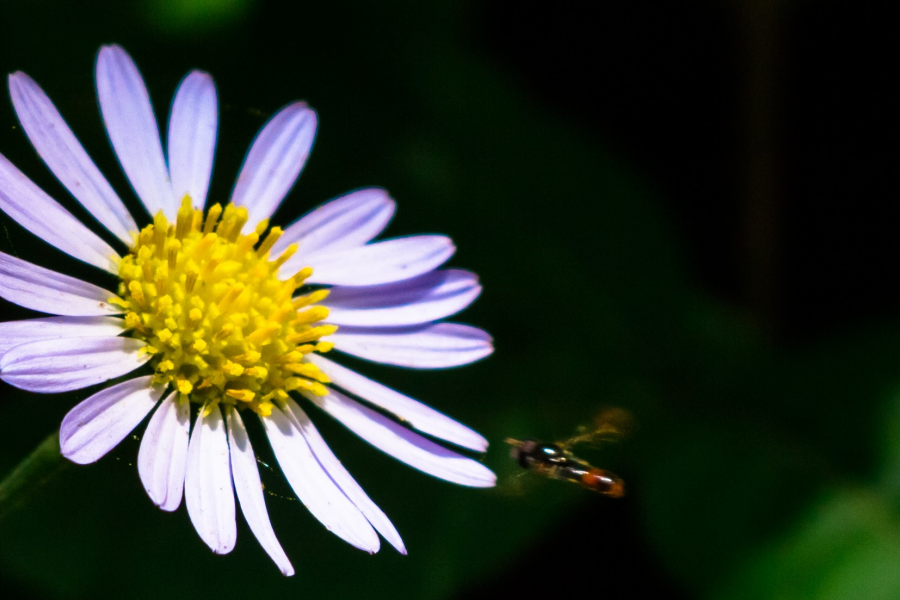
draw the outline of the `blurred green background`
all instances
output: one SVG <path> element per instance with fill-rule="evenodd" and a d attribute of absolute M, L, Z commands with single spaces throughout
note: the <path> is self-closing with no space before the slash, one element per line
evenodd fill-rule
<path fill-rule="evenodd" d="M 274 219 L 282 224 L 343 191 L 370 185 L 385 186 L 400 203 L 387 235 L 436 232 L 451 234 L 460 249 L 450 264 L 479 272 L 485 294 L 459 318 L 495 335 L 496 355 L 471 367 L 439 372 L 413 372 L 343 361 L 475 427 L 493 442 L 485 460 L 500 476 L 495 490 L 469 490 L 428 478 L 373 450 L 315 410 L 312 416 L 339 457 L 400 530 L 410 554 L 363 555 L 328 533 L 298 504 L 277 471 L 263 472 L 275 529 L 298 574 L 282 579 L 241 521 L 236 551 L 225 557 L 213 556 L 194 533 L 184 510 L 165 515 L 148 501 L 136 474 L 137 440 L 128 440 L 96 465 L 67 469 L 0 525 L 0 597 L 5 598 L 198 598 L 296 597 L 451 598 L 594 595 L 605 598 L 900 599 L 900 324 L 896 284 L 900 216 L 893 185 L 897 162 L 886 118 L 897 109 L 887 92 L 898 43 L 881 3 L 818 0 L 564 2 L 532 8 L 509 0 L 316 3 L 256 0 L 6 1 L 0 4 L 0 72 L 25 71 L 42 85 L 126 203 L 137 207 L 102 129 L 93 86 L 93 62 L 100 44 L 118 42 L 132 54 L 148 83 L 158 116 L 164 119 L 175 86 L 191 67 L 214 75 L 220 97 L 220 132 L 211 198 L 225 199 L 252 136 L 273 112 L 293 99 L 305 99 L 319 112 L 319 138 L 301 180 Z M 503 442 L 505 437 L 565 438 L 610 404 L 631 410 L 640 426 L 624 443 L 584 452 L 584 457 L 624 476 L 630 495 L 614 502 L 566 484 L 519 476 Z M 0 473 L 6 473 L 59 424 L 67 410 L 90 392 L 39 398 L 0 383 Z M 9 102 L 0 102 L 0 151 L 76 214 L 84 215 L 41 163 L 19 128 Z M 1 250 L 101 283 L 112 282 L 51 249 L 2 215 Z M 2 302 L 2 319 L 24 318 L 29 312 Z"/>

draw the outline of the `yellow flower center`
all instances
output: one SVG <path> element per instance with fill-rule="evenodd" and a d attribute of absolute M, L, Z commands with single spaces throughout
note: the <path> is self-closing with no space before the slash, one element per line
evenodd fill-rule
<path fill-rule="evenodd" d="M 206 216 L 191 207 L 189 196 L 184 198 L 173 226 L 161 212 L 137 236 L 133 249 L 120 263 L 119 305 L 126 309 L 125 321 L 133 336 L 149 344 L 142 350 L 151 354 L 156 383 L 170 385 L 195 402 L 203 404 L 218 402 L 252 410 L 267 417 L 275 404 L 287 400 L 288 392 L 299 389 L 325 396 L 328 377 L 304 358 L 308 353 L 330 351 L 332 344 L 318 340 L 336 331 L 336 326 L 322 324 L 329 310 L 317 304 L 329 294 L 325 289 L 294 296 L 313 271 L 308 266 L 286 281 L 277 277 L 280 266 L 298 250 L 295 243 L 273 260 L 268 254 L 283 230 L 269 227 L 266 220 L 247 236 L 241 232 L 249 217 L 245 207 L 212 205 Z"/>

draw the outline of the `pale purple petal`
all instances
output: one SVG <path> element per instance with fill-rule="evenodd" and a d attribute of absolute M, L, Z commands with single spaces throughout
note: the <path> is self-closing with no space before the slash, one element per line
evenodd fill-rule
<path fill-rule="evenodd" d="M 316 458 L 330 477 L 361 512 L 376 530 L 401 554 L 406 554 L 406 549 L 399 534 L 391 522 L 379 507 L 372 501 L 335 456 L 303 410 L 290 398 L 287 402 L 285 413 L 292 421 L 295 427 L 299 428 L 312 450 Z"/>
<path fill-rule="evenodd" d="M 235 505 L 226 428 L 218 405 L 204 406 L 197 416 L 189 444 L 184 493 L 188 514 L 201 539 L 217 554 L 227 554 L 234 548 L 236 541 L 236 528 Z"/>
<path fill-rule="evenodd" d="M 113 45 L 101 47 L 96 66 L 96 80 L 99 102 L 106 129 L 119 161 L 133 188 L 152 217 L 161 209 L 169 219 L 175 219 L 176 207 L 163 154 L 159 131 L 145 84 L 133 60 L 120 46 Z"/>
<path fill-rule="evenodd" d="M 152 386 L 152 375 L 137 378 L 103 389 L 74 407 L 65 417 L 60 428 L 60 440 L 61 454 L 73 462 L 80 464 L 88 464 L 97 461 L 119 443 L 141 422 L 157 403 L 164 390 L 164 386 Z"/>
<path fill-rule="evenodd" d="M 299 499 L 316 518 L 331 531 L 355 547 L 374 553 L 380 546 L 378 535 L 363 515 L 334 483 L 317 460 L 301 432 L 277 406 L 270 416 L 261 419 L 277 460 L 289 483 Z"/>
<path fill-rule="evenodd" d="M 317 366 L 332 380 L 333 384 L 352 394 L 389 412 L 415 429 L 432 436 L 468 449 L 483 452 L 487 450 L 488 444 L 486 439 L 473 430 L 426 405 L 316 354 L 309 354 L 306 359 Z"/>
<path fill-rule="evenodd" d="M 164 511 L 175 511 L 181 503 L 183 493 L 190 426 L 190 403 L 185 399 L 180 402 L 178 393 L 172 391 L 160 405 L 149 422 L 142 439 L 138 456 L 138 471 L 142 482 L 151 500 Z"/>
<path fill-rule="evenodd" d="M 455 323 L 439 323 L 401 328 L 365 328 L 343 327 L 326 339 L 335 344 L 335 348 L 346 353 L 375 362 L 419 369 L 432 369 L 454 367 L 480 360 L 493 352 L 492 340 L 489 334 L 478 328 Z"/>
<path fill-rule="evenodd" d="M 125 312 L 108 301 L 116 295 L 105 289 L 69 276 L 61 274 L 0 252 L 0 296 L 13 303 L 37 311 L 51 314 L 73 316 L 95 316 L 115 314 Z"/>
<path fill-rule="evenodd" d="M 46 164 L 59 180 L 93 217 L 124 243 L 130 246 L 133 242 L 130 233 L 137 231 L 137 226 L 121 200 L 93 162 L 43 90 L 26 73 L 16 72 L 9 76 L 10 93 L 16 113 L 30 141 Z"/>
<path fill-rule="evenodd" d="M 326 300 L 321 303 L 329 309 L 328 322 L 342 326 L 373 326 L 388 327 L 414 325 L 435 321 L 452 315 L 464 309 L 476 299 L 481 291 L 477 276 L 470 272 L 450 269 L 432 272 L 404 281 L 374 286 L 339 286 L 332 288 Z"/>
<path fill-rule="evenodd" d="M 240 414 L 230 406 L 226 410 L 226 419 L 228 427 L 230 453 L 235 488 L 242 512 L 250 528 L 263 548 L 276 564 L 284 576 L 293 576 L 295 571 L 277 539 L 269 518 L 265 503 L 262 484 L 259 475 L 256 458 Z"/>
<path fill-rule="evenodd" d="M 89 229 L 30 180 L 4 157 L 0 154 L 0 209 L 26 229 L 53 246 L 72 256 L 89 264 L 116 274 L 119 256 L 109 245 Z"/>
<path fill-rule="evenodd" d="M 315 112 L 303 103 L 297 102 L 287 106 L 274 115 L 257 135 L 245 159 L 232 193 L 231 202 L 236 205 L 247 207 L 250 216 L 244 231 L 252 231 L 258 222 L 271 216 L 294 184 L 306 162 L 316 134 L 317 120 Z"/>
<path fill-rule="evenodd" d="M 138 368 L 151 358 L 151 354 L 138 352 L 147 343 L 133 338 L 72 338 L 57 340 L 48 340 L 19 345 L 11 349 L 0 358 L 0 379 L 21 389 L 41 393 L 57 393 L 89 387 L 126 374 Z"/>
<path fill-rule="evenodd" d="M 179 204 L 186 193 L 191 196 L 193 208 L 202 209 L 205 204 L 211 176 L 216 142 L 218 117 L 216 88 L 211 75 L 198 71 L 192 71 L 181 83 L 173 101 L 168 132 L 168 163 L 174 197 Z"/>
<path fill-rule="evenodd" d="M 307 281 L 311 283 L 354 286 L 378 285 L 409 279 L 436 269 L 453 255 L 455 248 L 451 240 L 445 236 L 425 235 L 392 239 L 334 252 L 318 253 L 308 256 L 295 255 L 285 263 L 281 270 L 284 275 L 291 275 L 307 265 L 313 268 L 313 274 Z"/>
<path fill-rule="evenodd" d="M 79 337 L 114 337 L 124 332 L 124 320 L 113 317 L 48 317 L 0 323 L 0 357 L 12 348 L 21 344 L 45 340 Z"/>
<path fill-rule="evenodd" d="M 326 251 L 330 252 L 360 246 L 370 241 L 383 231 L 394 214 L 396 203 L 390 198 L 385 190 L 377 188 L 368 188 L 355 191 L 323 204 L 286 228 L 283 235 L 273 247 L 271 256 L 277 256 L 291 244 L 298 243 L 300 253 L 305 256 L 315 253 Z"/>
<path fill-rule="evenodd" d="M 415 468 L 433 476 L 458 484 L 474 487 L 493 487 L 497 477 L 483 464 L 449 450 L 413 432 L 375 411 L 361 405 L 332 389 L 327 396 L 319 397 L 304 392 L 305 396 L 363 439 L 389 455 Z"/>

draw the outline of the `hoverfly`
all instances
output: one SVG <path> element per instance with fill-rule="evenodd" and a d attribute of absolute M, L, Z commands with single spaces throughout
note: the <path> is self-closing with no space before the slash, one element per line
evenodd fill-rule
<path fill-rule="evenodd" d="M 609 497 L 618 498 L 624 496 L 624 481 L 612 472 L 594 467 L 572 453 L 571 448 L 578 444 L 603 442 L 620 438 L 630 429 L 631 421 L 630 415 L 622 409 L 613 408 L 604 410 L 598 417 L 596 427 L 592 430 L 582 430 L 573 437 L 553 443 L 530 439 L 522 441 L 507 438 L 506 442 L 512 446 L 511 456 L 520 466 L 549 478 L 573 482 L 585 488 Z"/>

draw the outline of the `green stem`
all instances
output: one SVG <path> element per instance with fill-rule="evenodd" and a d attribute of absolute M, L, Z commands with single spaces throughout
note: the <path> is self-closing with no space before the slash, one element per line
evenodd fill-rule
<path fill-rule="evenodd" d="M 71 463 L 63 458 L 60 452 L 59 433 L 55 432 L 42 441 L 32 453 L 23 460 L 8 474 L 0 482 L 0 522 L 7 517 L 26 499 L 37 491 L 55 476 L 65 469 Z"/>

